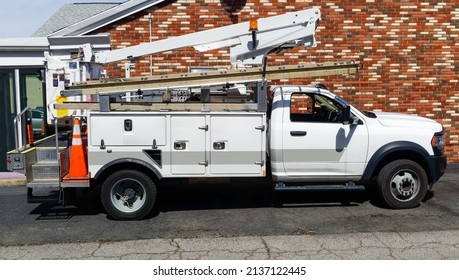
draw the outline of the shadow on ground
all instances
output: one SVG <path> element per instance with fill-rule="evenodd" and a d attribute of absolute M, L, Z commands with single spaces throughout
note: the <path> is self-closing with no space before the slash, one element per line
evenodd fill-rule
<path fill-rule="evenodd" d="M 367 201 L 378 207 L 383 207 L 370 191 L 274 191 L 272 182 L 266 180 L 240 178 L 242 179 L 232 179 L 231 183 L 215 184 L 197 184 L 193 185 L 175 182 L 171 182 L 161 185 L 158 189 L 157 201 L 153 211 L 146 219 L 158 216 L 163 212 L 197 210 L 222 209 L 275 207 L 327 207 L 358 206 Z M 98 189 L 93 191 L 78 194 L 75 205 L 63 207 L 59 204 L 38 204 L 31 214 L 39 215 L 38 220 L 66 220 L 78 215 L 98 215 L 104 212 L 98 196 Z"/>

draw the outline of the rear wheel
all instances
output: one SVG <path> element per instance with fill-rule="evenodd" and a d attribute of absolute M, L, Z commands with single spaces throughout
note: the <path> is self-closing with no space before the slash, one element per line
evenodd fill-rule
<path fill-rule="evenodd" d="M 141 172 L 134 170 L 120 170 L 110 175 L 103 183 L 101 191 L 101 198 L 103 206 L 109 215 L 118 220 L 136 220 L 141 219 L 151 212 L 156 199 L 156 188 L 154 182 L 148 176 Z"/>
<path fill-rule="evenodd" d="M 417 207 L 425 196 L 428 189 L 428 181 L 427 176 L 423 168 L 418 164 L 410 160 L 396 160 L 383 167 L 380 172 L 377 179 L 377 184 L 380 197 L 389 207 L 396 209 L 403 209 Z"/>

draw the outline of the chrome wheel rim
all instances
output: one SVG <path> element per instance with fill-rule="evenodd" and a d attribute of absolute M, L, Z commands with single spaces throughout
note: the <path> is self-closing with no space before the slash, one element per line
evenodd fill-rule
<path fill-rule="evenodd" d="M 146 196 L 145 195 L 146 190 L 144 186 L 138 181 L 134 179 L 130 178 L 118 180 L 113 186 L 111 192 L 111 200 L 114 207 L 120 211 L 127 213 L 132 213 L 138 211 L 145 203 Z"/>
<path fill-rule="evenodd" d="M 393 197 L 399 201 L 404 202 L 412 200 L 419 193 L 420 187 L 420 181 L 418 177 L 414 171 L 407 169 L 398 171 L 391 179 L 390 184 L 390 190 Z"/>

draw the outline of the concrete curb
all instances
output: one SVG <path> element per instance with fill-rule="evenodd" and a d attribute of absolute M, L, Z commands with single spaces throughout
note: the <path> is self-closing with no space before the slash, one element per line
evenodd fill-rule
<path fill-rule="evenodd" d="M 12 186 L 25 185 L 26 183 L 26 178 L 23 174 L 15 172 L 0 172 L 0 186 L 4 187 L 7 186 Z"/>

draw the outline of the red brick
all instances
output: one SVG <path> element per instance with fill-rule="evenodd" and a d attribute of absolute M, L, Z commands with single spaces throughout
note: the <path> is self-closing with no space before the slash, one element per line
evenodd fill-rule
<path fill-rule="evenodd" d="M 280 13 L 287 12 L 286 6 L 293 6 L 297 9 L 303 9 L 314 6 L 319 7 L 322 13 L 322 19 L 316 36 L 319 43 L 318 47 L 303 53 L 293 50 L 289 51 L 290 55 L 270 57 L 271 65 L 276 65 L 276 59 L 282 59 L 283 64 L 335 61 L 350 59 L 364 62 L 364 68 L 354 77 L 328 77 L 290 80 L 292 84 L 311 84 L 317 81 L 324 82 L 331 89 L 336 91 L 359 108 L 368 109 L 365 105 L 371 103 L 370 109 L 414 113 L 422 115 L 432 114 L 434 119 L 448 126 L 446 130 L 448 138 L 446 151 L 450 162 L 459 162 L 459 145 L 450 143 L 458 140 L 459 130 L 459 122 L 458 117 L 447 112 L 459 113 L 456 107 L 458 99 L 448 102 L 452 97 L 459 98 L 459 89 L 457 81 L 451 84 L 450 80 L 458 80 L 459 49 L 457 45 L 459 20 L 451 11 L 459 8 L 456 0 L 440 1 L 445 4 L 435 12 L 421 10 L 433 9 L 439 2 L 430 0 L 379 1 L 367 4 L 365 0 L 345 1 L 329 0 L 325 1 L 319 0 L 308 3 L 290 0 L 286 2 L 270 1 L 273 5 L 268 7 L 259 1 L 237 1 L 237 3 L 246 2 L 246 8 L 236 15 L 238 22 L 245 21 L 252 16 L 248 9 L 252 9 L 263 18 L 271 12 Z M 150 40 L 148 21 L 139 21 L 151 12 L 153 20 L 153 37 L 159 39 L 205 30 L 204 24 L 212 24 L 216 27 L 232 24 L 232 19 L 221 6 L 221 1 L 207 2 L 202 0 L 191 3 L 179 1 L 164 1 L 160 5 L 114 23 L 95 32 L 110 32 L 113 50 L 118 48 L 122 42 L 129 42 L 133 45 Z M 178 66 L 159 66 L 160 71 L 182 72 L 183 68 L 178 67 L 203 66 L 229 67 L 229 55 L 214 51 L 210 53 L 217 59 L 210 59 L 190 48 L 170 53 L 153 55 L 153 61 L 178 63 Z M 122 77 L 125 71 L 115 63 L 107 67 L 111 77 Z M 149 73 L 150 64 L 136 65 L 136 73 L 145 72 Z M 352 20 L 351 26 L 359 26 L 361 29 L 345 29 L 345 20 Z M 178 13 L 184 13 L 190 17 L 182 20 L 173 18 Z M 326 46 L 330 46 L 331 53 L 318 52 Z M 398 73 L 390 72 L 394 64 L 398 64 Z M 181 57 L 189 57 L 196 62 L 188 63 Z M 140 33 L 134 29 L 141 27 L 148 32 Z M 451 62 L 450 67 L 434 64 Z M 447 33 L 438 35 L 444 40 L 435 37 L 440 30 Z M 419 67 L 415 72 L 409 71 L 413 68 L 412 63 Z M 126 31 L 116 31 L 117 26 L 126 28 Z M 392 46 L 386 47 L 392 41 L 399 41 Z M 348 53 L 339 54 L 344 50 L 352 50 Z M 374 64 L 382 65 L 369 70 Z M 431 25 L 429 18 L 437 20 Z M 434 106 L 433 103 L 441 103 L 443 106 Z M 209 18 L 198 18 L 206 14 Z M 334 59 L 328 59 L 329 55 L 334 55 Z M 397 101 L 390 101 L 394 97 L 398 97 Z M 408 6 L 417 6 L 417 8 L 405 8 Z M 183 4 L 187 9 L 179 9 Z M 378 75 L 377 79 L 373 81 L 374 75 Z M 156 60 L 163 56 L 165 60 Z M 390 103 L 399 103 L 391 107 Z M 433 108 L 442 108 L 435 112 Z M 183 25 L 184 20 L 190 24 Z M 337 42 L 335 38 L 343 38 Z M 451 56 L 445 58 L 445 53 Z M 419 102 L 427 99 L 426 103 Z M 181 29 L 187 26 L 188 30 Z"/>

